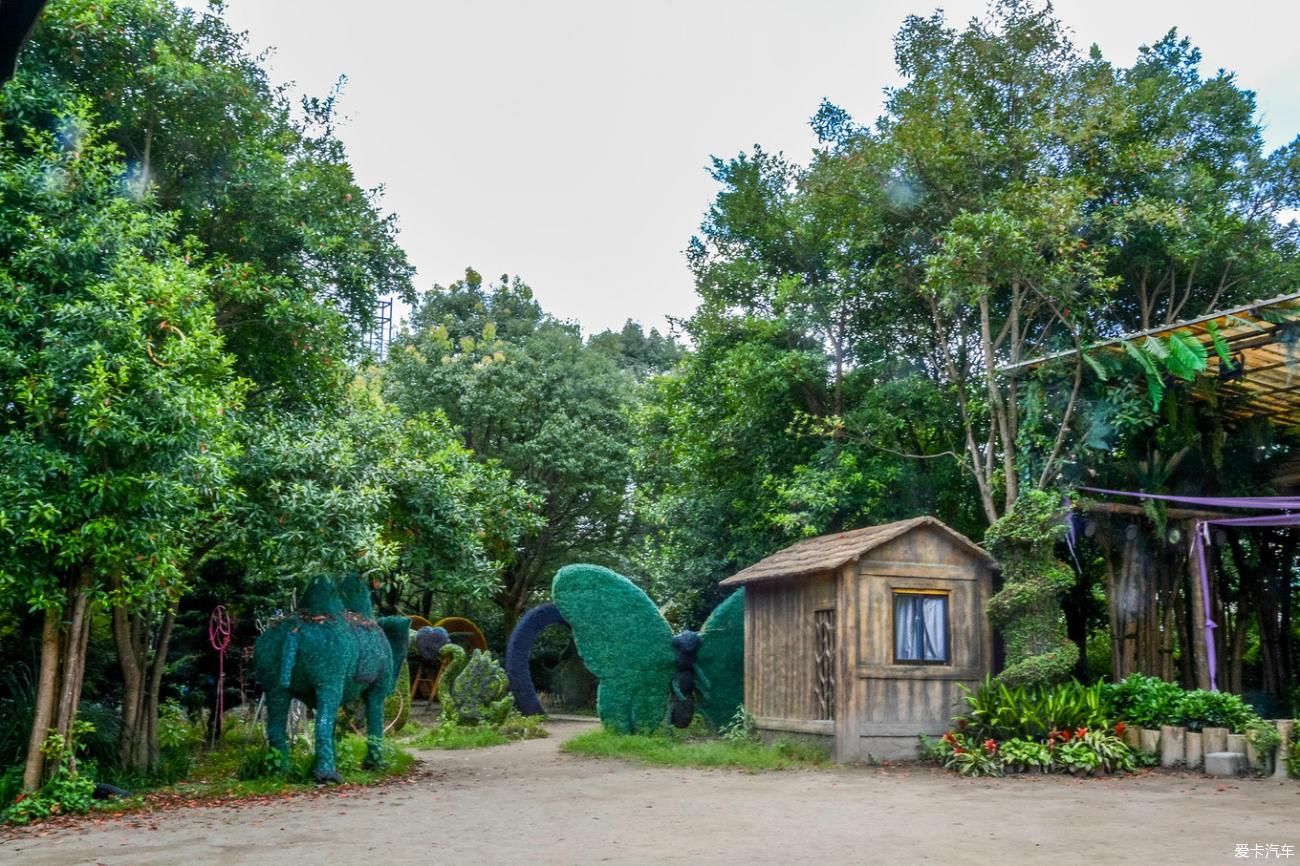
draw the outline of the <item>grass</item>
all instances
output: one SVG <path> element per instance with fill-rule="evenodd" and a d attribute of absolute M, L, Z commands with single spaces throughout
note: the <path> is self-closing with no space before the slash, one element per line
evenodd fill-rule
<path fill-rule="evenodd" d="M 669 733 L 646 735 L 625 735 L 601 728 L 577 736 L 564 743 L 562 748 L 568 752 L 603 758 L 616 758 L 672 767 L 730 767 L 752 772 L 829 766 L 831 762 L 827 751 L 821 746 L 783 739 L 770 746 L 754 741 L 733 742 L 716 738 L 702 738 Z"/>
<path fill-rule="evenodd" d="M 506 722 L 499 726 L 484 724 L 473 726 L 444 722 L 411 740 L 409 745 L 414 748 L 455 750 L 491 747 L 519 740 L 539 738 L 549 736 L 541 724 L 542 716 L 524 716 L 512 715 Z"/>

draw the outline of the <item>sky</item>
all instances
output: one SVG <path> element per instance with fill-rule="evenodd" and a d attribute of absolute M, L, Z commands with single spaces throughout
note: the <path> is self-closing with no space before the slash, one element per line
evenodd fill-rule
<path fill-rule="evenodd" d="M 345 74 L 340 133 L 362 186 L 384 186 L 383 208 L 399 215 L 402 243 L 417 270 L 417 288 L 449 284 L 471 266 L 490 279 L 509 272 L 528 283 L 547 312 L 581 323 L 587 332 L 619 327 L 629 318 L 663 330 L 668 317 L 689 317 L 697 302 L 683 252 L 718 190 L 708 171 L 711 156 L 729 157 L 758 145 L 803 162 L 815 143 L 807 122 L 824 97 L 866 122 L 880 114 L 883 88 L 897 84 L 891 42 L 906 14 L 931 14 L 934 0 L 784 0 L 624 0 L 538 0 L 455 2 L 444 0 L 226 0 L 225 17 L 255 52 L 270 48 L 270 75 L 299 93 L 323 96 Z M 1124 65 L 1175 25 L 1204 51 L 1203 70 L 1232 69 L 1243 87 L 1255 90 L 1270 149 L 1300 134 L 1300 52 L 1293 46 L 1300 5 L 1272 0 L 1057 0 L 1055 7 L 1082 50 L 1096 42 L 1110 61 Z M 950 22 L 959 23 L 985 11 L 985 0 L 952 0 L 942 5 Z M 184 0 L 183 5 L 202 8 L 206 0 Z"/>

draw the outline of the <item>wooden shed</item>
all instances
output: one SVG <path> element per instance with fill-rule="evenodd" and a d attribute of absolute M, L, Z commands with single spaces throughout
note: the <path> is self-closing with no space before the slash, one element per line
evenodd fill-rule
<path fill-rule="evenodd" d="M 826 738 L 837 761 L 915 758 L 918 734 L 941 734 L 963 705 L 960 684 L 974 688 L 992 668 L 992 633 L 985 612 L 997 563 L 985 550 L 931 516 L 802 540 L 721 582 L 723 587 L 745 586 L 745 703 L 765 735 L 798 734 Z"/>

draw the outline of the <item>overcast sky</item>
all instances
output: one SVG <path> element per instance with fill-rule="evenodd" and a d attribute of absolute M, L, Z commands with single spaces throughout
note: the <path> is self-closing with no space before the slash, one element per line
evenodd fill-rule
<path fill-rule="evenodd" d="M 933 1 L 795 2 L 696 0 L 462 2 L 397 0 L 226 0 L 226 19 L 245 32 L 254 51 L 275 47 L 268 62 L 274 79 L 316 96 L 326 94 L 340 74 L 349 78 L 340 107 L 347 120 L 340 131 L 361 184 L 386 187 L 383 206 L 399 215 L 402 242 L 418 271 L 418 288 L 455 281 L 469 265 L 491 278 L 506 272 L 523 277 L 549 312 L 593 330 L 620 326 L 628 317 L 662 329 L 666 316 L 688 316 L 697 302 L 682 252 L 717 190 L 707 171 L 710 155 L 731 156 L 756 144 L 803 160 L 814 143 L 806 123 L 824 96 L 866 122 L 880 113 L 882 88 L 896 84 L 891 42 L 905 14 L 933 12 Z M 1141 44 L 1153 42 L 1175 25 L 1204 50 L 1204 70 L 1233 69 L 1241 85 L 1256 90 L 1270 148 L 1300 133 L 1300 53 L 1295 46 L 1300 5 L 1259 0 L 1058 0 L 1055 7 L 1082 49 L 1095 42 L 1112 62 L 1128 65 Z M 943 5 L 951 22 L 962 22 L 985 9 L 984 0 L 951 0 Z"/>

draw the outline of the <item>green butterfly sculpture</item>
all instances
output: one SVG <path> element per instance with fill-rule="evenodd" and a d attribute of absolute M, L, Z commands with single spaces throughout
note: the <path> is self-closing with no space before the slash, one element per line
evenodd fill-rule
<path fill-rule="evenodd" d="M 736 591 L 714 610 L 698 634 L 688 630 L 675 635 L 653 601 L 631 581 L 608 569 L 592 565 L 573 565 L 560 569 L 553 582 L 552 600 L 572 629 L 578 653 L 590 671 L 598 678 L 597 709 L 602 722 L 609 728 L 626 733 L 654 731 L 663 723 L 667 709 L 675 726 L 686 727 L 697 709 L 714 727 L 728 723 L 744 700 L 744 591 Z"/>

